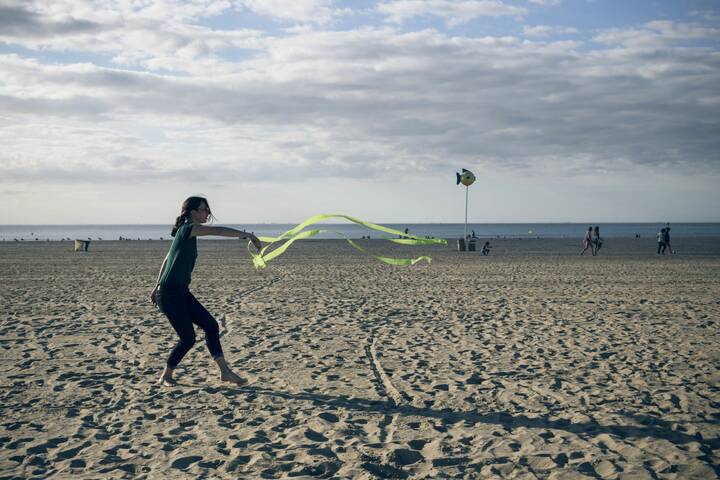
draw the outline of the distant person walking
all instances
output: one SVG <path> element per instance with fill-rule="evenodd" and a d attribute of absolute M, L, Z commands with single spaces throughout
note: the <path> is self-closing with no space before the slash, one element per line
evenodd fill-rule
<path fill-rule="evenodd" d="M 658 246 L 657 253 L 658 255 L 663 254 L 664 256 L 665 248 L 665 240 L 666 230 L 667 229 L 663 228 L 658 232 L 657 237 Z"/>
<path fill-rule="evenodd" d="M 583 239 L 582 244 L 583 249 L 580 253 L 580 255 L 584 255 L 584 254 L 587 250 L 587 249 L 592 247 L 592 239 L 593 227 L 589 226 L 587 230 Z M 590 251 L 594 254 L 593 250 Z"/>
<path fill-rule="evenodd" d="M 667 249 L 669 253 L 674 254 L 676 253 L 676 251 L 672 249 L 670 237 L 670 232 L 671 228 L 670 228 L 669 224 L 668 224 L 665 229 L 664 228 L 665 232 L 663 239 L 663 255 L 666 249 Z"/>
<path fill-rule="evenodd" d="M 602 246 L 603 242 L 603 240 L 600 236 L 599 230 L 599 226 L 596 225 L 594 228 L 591 239 L 593 250 L 593 255 L 597 255 L 598 252 Z"/>
<path fill-rule="evenodd" d="M 179 341 L 169 354 L 166 366 L 157 383 L 167 386 L 174 385 L 173 372 L 184 356 L 194 346 L 196 339 L 193 323 L 203 330 L 207 347 L 218 366 L 221 380 L 239 385 L 247 382 L 231 370 L 224 357 L 220 341 L 218 323 L 189 290 L 189 286 L 197 255 L 197 236 L 213 235 L 229 237 L 249 238 L 257 249 L 261 249 L 261 243 L 253 234 L 227 227 L 203 226 L 212 215 L 207 200 L 201 197 L 189 197 L 183 202 L 180 215 L 176 219 L 171 234 L 174 238 L 169 251 L 162 264 L 156 285 L 151 294 L 151 300 L 167 318 L 179 337 Z"/>

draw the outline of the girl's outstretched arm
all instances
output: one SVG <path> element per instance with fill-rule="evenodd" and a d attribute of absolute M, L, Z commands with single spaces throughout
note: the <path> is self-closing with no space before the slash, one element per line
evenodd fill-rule
<path fill-rule="evenodd" d="M 250 239 L 258 250 L 262 249 L 262 244 L 254 234 L 228 227 L 215 226 L 193 225 L 190 235 L 193 236 L 205 236 L 212 235 L 216 236 L 233 237 L 243 239 Z"/>

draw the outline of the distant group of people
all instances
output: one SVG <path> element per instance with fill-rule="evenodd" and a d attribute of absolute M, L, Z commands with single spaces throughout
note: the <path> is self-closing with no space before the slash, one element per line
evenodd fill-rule
<path fill-rule="evenodd" d="M 490 249 L 492 248 L 489 241 L 486 241 L 480 251 L 480 255 L 486 256 L 490 254 Z M 474 229 L 472 231 L 471 229 L 471 234 L 467 234 L 465 238 L 466 242 L 471 243 L 469 242 L 473 242 L 478 239 L 478 238 Z"/>
<path fill-rule="evenodd" d="M 660 230 L 657 235 L 657 240 L 658 244 L 657 255 L 665 255 L 666 249 L 669 253 L 674 254 L 677 252 L 672 248 L 670 238 L 670 231 L 671 229 L 668 223 L 668 225 Z"/>
<path fill-rule="evenodd" d="M 602 246 L 603 240 L 599 232 L 599 226 L 589 226 L 584 236 L 582 243 L 583 248 L 580 253 L 582 256 L 589 248 L 593 256 L 597 255 L 598 252 Z M 667 252 L 672 254 L 676 254 L 676 252 L 672 247 L 670 237 L 670 226 L 669 223 L 657 233 L 657 240 L 658 244 L 657 253 L 659 255 L 663 255 Z M 640 235 L 636 233 L 635 238 L 640 238 Z"/>
<path fill-rule="evenodd" d="M 596 225 L 595 227 L 589 226 L 586 232 L 582 242 L 583 248 L 579 255 L 583 255 L 589 248 L 593 256 L 596 256 L 602 246 L 604 240 L 600 237 L 599 226 Z"/>

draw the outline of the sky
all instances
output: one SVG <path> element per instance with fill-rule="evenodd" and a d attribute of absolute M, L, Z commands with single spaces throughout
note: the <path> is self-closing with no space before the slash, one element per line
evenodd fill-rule
<path fill-rule="evenodd" d="M 205 195 L 219 223 L 295 223 L 317 213 L 341 213 L 376 222 L 410 223 L 463 222 L 466 188 L 455 183 L 455 173 L 466 167 L 478 177 L 468 192 L 470 222 L 720 222 L 720 4 L 715 0 L 292 0 L 0 0 L 0 216 L 0 224 L 172 223 L 186 196 Z"/>

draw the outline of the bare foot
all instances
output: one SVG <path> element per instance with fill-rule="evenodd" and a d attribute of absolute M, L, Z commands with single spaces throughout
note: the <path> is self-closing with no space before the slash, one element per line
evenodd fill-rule
<path fill-rule="evenodd" d="M 248 381 L 231 371 L 228 371 L 221 373 L 221 381 L 226 382 L 232 383 L 238 385 L 242 385 L 247 384 Z"/>
<path fill-rule="evenodd" d="M 170 376 L 164 375 L 159 378 L 158 383 L 159 385 L 169 387 L 177 385 L 177 382 Z"/>

